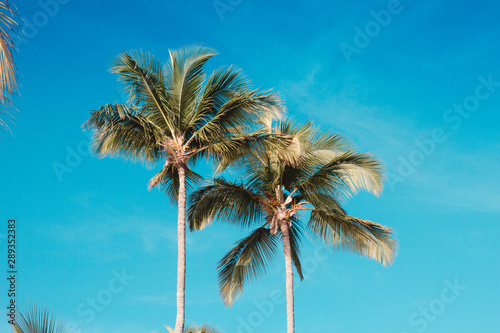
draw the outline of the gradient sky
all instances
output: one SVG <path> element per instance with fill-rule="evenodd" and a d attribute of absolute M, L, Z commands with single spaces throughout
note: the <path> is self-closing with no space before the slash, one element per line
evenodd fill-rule
<path fill-rule="evenodd" d="M 498 253 L 500 233 L 500 133 L 500 27 L 497 22 L 500 5 L 497 1 L 258 1 L 234 0 L 206 1 L 169 1 L 21 0 L 16 2 L 22 15 L 30 24 L 19 44 L 18 65 L 21 72 L 21 95 L 13 137 L 2 135 L 0 173 L 1 243 L 5 245 L 8 218 L 17 218 L 18 248 L 18 302 L 22 308 L 31 300 L 49 308 L 63 320 L 76 323 L 82 333 L 167 333 L 163 325 L 175 324 L 176 253 L 176 209 L 159 190 L 148 191 L 146 184 L 155 171 L 118 159 L 98 159 L 87 154 L 89 140 L 80 127 L 91 111 L 106 103 L 125 101 L 115 77 L 108 70 L 114 57 L 123 50 L 143 49 L 167 60 L 168 50 L 196 42 L 211 46 L 221 53 L 207 64 L 208 71 L 230 63 L 242 68 L 252 79 L 256 87 L 275 89 L 285 97 L 290 116 L 300 121 L 309 120 L 342 133 L 354 141 L 361 151 L 372 151 L 385 162 L 388 178 L 382 197 L 361 193 L 345 205 L 351 214 L 394 227 L 401 245 L 394 266 L 385 268 L 375 262 L 344 252 L 318 252 L 316 244 L 305 239 L 302 253 L 307 279 L 296 284 L 296 331 L 302 333 L 500 332 L 500 262 Z M 227 225 L 214 225 L 201 232 L 187 234 L 187 323 L 213 323 L 227 333 L 284 333 L 286 324 L 285 306 L 278 296 L 284 292 L 284 264 L 281 256 L 264 277 L 248 284 L 242 297 L 228 310 L 218 296 L 216 263 L 245 232 Z M 108 303 L 92 314 L 86 300 L 99 296 Z M 0 285 L 3 304 L 7 304 L 5 280 Z M 68 167 L 63 175 L 54 171 L 54 165 Z M 120 283 L 115 276 L 123 273 L 130 277 Z M 201 173 L 210 176 L 212 171 L 200 164 Z M 0 331 L 9 331 L 2 321 Z"/>

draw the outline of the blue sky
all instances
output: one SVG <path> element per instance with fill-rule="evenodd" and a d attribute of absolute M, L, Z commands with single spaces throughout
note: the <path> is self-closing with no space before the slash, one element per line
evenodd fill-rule
<path fill-rule="evenodd" d="M 98 159 L 87 154 L 89 140 L 80 127 L 91 111 L 106 103 L 125 101 L 115 77 L 108 70 L 114 57 L 123 50 L 142 49 L 166 59 L 169 49 L 199 42 L 215 48 L 220 54 L 208 63 L 208 71 L 230 63 L 244 69 L 258 88 L 273 88 L 285 97 L 290 116 L 302 121 L 309 120 L 347 135 L 363 151 L 372 151 L 385 162 L 388 178 L 382 197 L 361 193 L 345 205 L 351 214 L 388 225 L 396 229 L 401 248 L 393 266 L 387 268 L 349 253 L 328 252 L 306 238 L 302 258 L 307 264 L 307 279 L 296 284 L 296 329 L 303 333 L 330 332 L 347 333 L 500 332 L 500 302 L 498 242 L 500 235 L 500 136 L 499 132 L 500 80 L 498 1 L 272 1 L 147 1 L 44 0 L 17 2 L 20 13 L 32 25 L 19 43 L 18 65 L 22 74 L 16 126 L 12 127 L 13 137 L 2 135 L 0 173 L 0 211 L 4 224 L 0 239 L 5 243 L 8 217 L 17 219 L 18 247 L 18 304 L 25 305 L 29 299 L 47 307 L 67 322 L 75 322 L 82 333 L 132 333 L 167 332 L 163 326 L 175 324 L 176 210 L 161 192 L 147 190 L 147 181 L 156 172 L 119 159 Z M 188 234 L 187 322 L 215 324 L 225 332 L 285 332 L 285 307 L 279 296 L 284 292 L 284 264 L 280 257 L 265 277 L 248 284 L 242 297 L 229 309 L 224 307 L 217 290 L 216 263 L 245 232 L 226 225 L 212 226 L 202 232 Z M 99 297 L 107 303 L 92 311 L 87 299 Z M 54 165 L 66 165 L 65 173 L 54 172 Z M 2 279 L 1 290 L 7 290 L 6 280 Z M 357 52 L 346 53 L 346 44 Z M 210 168 L 201 171 L 210 176 Z"/>

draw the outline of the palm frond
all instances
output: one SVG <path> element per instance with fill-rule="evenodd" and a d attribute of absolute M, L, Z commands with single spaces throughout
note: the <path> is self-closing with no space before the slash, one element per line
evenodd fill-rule
<path fill-rule="evenodd" d="M 191 325 L 186 329 L 186 333 L 220 333 L 221 331 L 214 327 L 210 326 L 206 324 L 200 325 L 202 326 Z"/>
<path fill-rule="evenodd" d="M 333 193 L 339 198 L 349 198 L 360 190 L 365 190 L 379 196 L 383 187 L 383 182 L 384 178 L 381 166 L 379 161 L 369 154 L 359 154 L 350 150 L 335 157 L 325 164 L 313 155 L 308 158 L 304 158 L 299 167 L 300 174 L 295 178 L 298 182 L 294 185 L 304 193 Z"/>
<path fill-rule="evenodd" d="M 225 149 L 224 144 L 214 146 L 214 159 L 218 162 L 216 172 L 219 173 L 229 168 L 229 170 L 240 175 L 242 179 L 248 179 L 250 184 L 260 183 L 262 191 L 265 187 L 272 191 L 282 179 L 283 171 L 286 166 L 287 162 L 295 159 L 295 153 L 289 148 L 293 143 L 290 138 L 274 133 L 269 133 L 262 129 L 246 136 L 244 140 L 236 142 L 237 150 Z M 232 140 L 228 140 L 228 143 L 232 144 Z"/>
<path fill-rule="evenodd" d="M 17 69 L 13 56 L 16 50 L 12 36 L 20 35 L 19 23 L 16 21 L 20 18 L 14 7 L 7 1 L 0 1 L 0 132 L 10 132 L 9 127 L 7 122 L 13 122 L 12 111 L 17 111 L 12 99 L 18 92 L 17 77 Z"/>
<path fill-rule="evenodd" d="M 17 333 L 71 333 L 69 327 L 55 317 L 55 315 L 50 313 L 47 309 L 43 309 L 32 303 L 25 311 L 18 313 L 16 323 L 13 330 Z"/>
<path fill-rule="evenodd" d="M 205 80 L 205 74 L 203 67 L 207 61 L 215 55 L 215 51 L 207 47 L 201 46 L 190 46 L 175 50 L 170 50 L 170 62 L 168 62 L 169 82 L 169 90 L 172 96 L 172 107 L 177 115 L 176 124 L 176 128 L 180 129 L 180 133 L 184 133 L 197 105 L 198 99 L 203 90 L 203 84 Z"/>
<path fill-rule="evenodd" d="M 385 266 L 393 263 L 397 249 L 397 243 L 394 233 L 391 228 L 382 225 L 374 222 L 353 217 L 324 209 L 316 208 L 312 210 L 310 219 L 308 223 L 308 229 L 324 243 L 335 248 L 351 251 L 377 261 Z"/>
<path fill-rule="evenodd" d="M 216 218 L 222 222 L 233 223 L 237 223 L 243 226 L 248 226 L 262 218 L 261 201 L 260 195 L 247 188 L 243 185 L 230 182 L 222 178 L 214 179 L 212 186 L 211 184 L 203 187 L 191 194 L 189 198 L 188 221 L 190 230 L 200 230 L 212 222 Z"/>
<path fill-rule="evenodd" d="M 107 156 L 119 156 L 129 159 L 138 159 L 147 162 L 153 162 L 161 156 L 161 152 L 160 147 L 157 143 L 162 141 L 162 131 L 142 113 L 121 104 L 108 104 L 92 112 L 89 118 L 83 125 L 84 129 L 95 129 L 94 139 L 91 145 L 93 150 L 102 157 Z"/>
<path fill-rule="evenodd" d="M 333 159 L 329 164 L 325 166 L 325 170 L 335 174 L 342 180 L 349 192 L 345 193 L 355 194 L 360 190 L 365 190 L 378 196 L 382 193 L 384 177 L 382 171 L 381 163 L 370 154 L 360 154 L 350 150 Z"/>
<path fill-rule="evenodd" d="M 243 73 L 240 69 L 230 67 L 215 69 L 207 80 L 203 93 L 199 99 L 197 107 L 190 120 L 188 127 L 198 129 L 216 114 L 220 108 L 224 105 L 233 93 L 239 91 L 249 89 L 250 81 Z"/>
<path fill-rule="evenodd" d="M 228 98 L 211 118 L 206 120 L 193 134 L 191 140 L 195 139 L 208 145 L 214 142 L 222 142 L 234 136 L 242 133 L 249 132 L 251 128 L 255 128 L 256 123 L 261 114 L 273 112 L 279 105 L 279 101 L 274 94 L 254 91 L 248 92 L 242 90 L 230 93 Z"/>
<path fill-rule="evenodd" d="M 208 144 L 206 153 L 204 155 L 214 161 L 216 165 L 215 173 L 218 174 L 220 173 L 230 166 L 230 169 L 236 173 L 241 173 L 237 170 L 242 167 L 241 174 L 245 174 L 247 170 L 249 170 L 256 166 L 256 158 L 252 154 L 255 152 L 261 151 L 271 144 L 271 142 L 275 140 L 274 135 L 267 133 L 261 130 L 257 130 L 251 133 L 244 133 L 240 135 L 232 137 L 222 141 Z M 276 145 L 276 149 L 285 148 L 285 144 L 280 146 Z"/>
<path fill-rule="evenodd" d="M 303 233 L 302 232 L 302 228 L 299 220 L 292 216 L 292 222 L 290 230 L 289 228 L 290 239 L 290 243 L 292 259 L 294 265 L 301 280 L 303 279 L 303 275 L 300 260 L 300 244 Z"/>
<path fill-rule="evenodd" d="M 255 230 L 247 237 L 238 242 L 234 248 L 222 258 L 218 265 L 219 285 L 219 290 L 225 304 L 231 306 L 233 302 L 242 292 L 244 284 L 249 280 L 258 276 L 264 273 L 268 265 L 275 257 L 279 241 L 279 237 L 270 233 L 269 228 L 261 227 Z"/>
<path fill-rule="evenodd" d="M 152 119 L 156 124 L 164 129 L 172 137 L 178 133 L 176 123 L 179 115 L 175 113 L 175 107 L 172 95 L 168 87 L 165 83 L 166 79 L 163 66 L 152 54 L 138 51 L 133 53 L 123 52 L 116 60 L 110 71 L 118 75 L 123 84 L 124 91 L 129 95 L 129 104 L 138 106 L 152 113 Z"/>

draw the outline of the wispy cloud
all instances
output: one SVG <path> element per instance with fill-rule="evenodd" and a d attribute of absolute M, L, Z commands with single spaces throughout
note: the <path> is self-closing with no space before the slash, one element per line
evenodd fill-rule
<path fill-rule="evenodd" d="M 415 140 L 420 140 L 429 136 L 433 129 L 446 126 L 439 118 L 437 123 L 426 123 L 418 119 L 419 113 L 392 109 L 388 106 L 363 104 L 357 97 L 355 91 L 359 84 L 355 83 L 336 92 L 331 92 L 324 88 L 324 80 L 319 80 L 322 70 L 322 66 L 316 66 L 302 81 L 289 83 L 281 88 L 288 101 L 297 111 L 314 120 L 320 119 L 324 127 L 335 129 L 352 138 L 361 149 L 372 151 L 384 160 L 388 172 L 394 173 L 399 164 L 398 157 L 403 156 L 407 157 L 415 148 Z M 420 190 L 429 195 L 416 197 L 417 201 L 433 198 L 430 202 L 444 207 L 470 209 L 477 211 L 500 212 L 500 177 L 494 172 L 500 162 L 500 154 L 485 153 L 479 150 L 464 151 L 461 138 L 451 137 L 444 143 L 439 145 L 433 155 L 427 158 L 424 165 L 418 167 L 413 175 L 404 184 Z M 500 142 L 488 142 L 489 147 L 485 147 L 486 152 L 491 148 L 500 149 Z M 447 70 L 436 65 L 427 64 L 437 70 Z M 438 111 L 438 115 L 446 110 Z M 359 77 L 359 83 L 364 81 Z"/>
<path fill-rule="evenodd" d="M 451 147 L 439 153 L 438 161 L 432 162 L 432 165 L 417 173 L 413 180 L 413 185 L 429 194 L 428 199 L 431 204 L 455 209 L 482 212 L 500 212 L 500 193 L 497 188 L 500 188 L 500 176 L 495 172 L 500 162 L 500 154 L 490 154 L 482 152 L 457 153 L 458 146 L 451 144 Z"/>
<path fill-rule="evenodd" d="M 324 83 L 318 82 L 316 77 L 322 72 L 322 68 L 318 66 L 311 70 L 310 74 L 303 81 L 286 83 L 280 89 L 287 98 L 287 103 L 294 106 L 293 112 L 298 112 L 314 120 L 320 119 L 325 128 L 333 128 L 348 136 L 355 136 L 357 144 L 369 145 L 384 153 L 401 152 L 410 149 L 413 140 L 419 133 L 415 127 L 416 120 L 409 114 L 402 116 L 399 110 L 391 110 L 390 106 L 378 105 L 366 105 L 357 101 L 356 90 L 360 83 L 354 83 L 337 91 L 328 90 Z"/>
<path fill-rule="evenodd" d="M 168 305 L 173 306 L 176 304 L 175 300 L 175 296 L 174 294 L 170 295 L 166 294 L 161 294 L 159 295 L 146 295 L 135 297 L 134 300 L 138 302 L 154 304 L 159 305 Z"/>
<path fill-rule="evenodd" d="M 163 223 L 156 220 L 148 221 L 130 219 L 127 221 L 106 221 L 106 223 L 89 220 L 81 222 L 77 225 L 71 224 L 55 224 L 49 230 L 50 237 L 59 241 L 74 244 L 100 244 L 101 248 L 107 248 L 110 244 L 123 243 L 124 239 L 134 242 L 136 240 L 136 244 L 141 246 L 143 252 L 147 254 L 153 254 L 160 244 L 165 247 L 165 243 L 175 249 L 177 242 L 177 233 L 176 226 L 165 226 Z"/>

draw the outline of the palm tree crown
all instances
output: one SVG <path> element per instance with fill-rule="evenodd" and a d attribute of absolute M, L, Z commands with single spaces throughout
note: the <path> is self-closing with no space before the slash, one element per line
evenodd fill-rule
<path fill-rule="evenodd" d="M 172 200 L 178 200 L 178 166 L 186 167 L 202 157 L 220 158 L 238 148 L 241 143 L 251 137 L 243 134 L 262 113 L 274 111 L 280 100 L 273 94 L 249 90 L 250 82 L 240 70 L 231 67 L 215 70 L 207 79 L 203 67 L 208 60 L 215 55 L 214 51 L 206 47 L 196 46 L 170 52 L 170 59 L 165 65 L 156 60 L 154 56 L 148 53 L 137 52 L 130 54 L 126 52 L 119 56 L 111 71 L 117 74 L 129 96 L 128 104 L 106 104 L 93 113 L 83 127 L 96 130 L 93 148 L 101 156 L 109 155 L 141 160 L 147 162 L 165 161 L 163 168 L 150 182 L 150 187 L 161 186 L 169 195 Z M 188 180 L 196 180 L 199 176 L 187 169 Z"/>
<path fill-rule="evenodd" d="M 234 182 L 221 178 L 214 179 L 213 183 L 198 190 L 191 195 L 188 216 L 191 230 L 200 230 L 215 219 L 248 227 L 257 227 L 245 238 L 239 241 L 219 263 L 219 285 L 221 295 L 225 303 L 230 305 L 241 294 L 244 283 L 261 274 L 276 255 L 279 243 L 283 241 L 286 261 L 288 251 L 290 264 L 288 269 L 293 280 L 292 261 L 301 279 L 302 274 L 299 256 L 301 235 L 305 229 L 325 243 L 336 248 L 350 250 L 376 260 L 385 265 L 393 262 L 397 244 L 391 229 L 374 222 L 350 216 L 341 206 L 340 202 L 362 189 L 378 195 L 381 191 L 383 178 L 379 162 L 371 154 L 357 154 L 342 136 L 328 132 L 321 132 L 310 123 L 300 126 L 283 120 L 270 131 L 288 142 L 288 149 L 278 150 L 271 144 L 264 145 L 262 149 L 245 152 L 223 162 L 220 170 L 230 164 L 240 172 L 241 181 Z M 303 222 L 307 211 L 308 223 Z M 293 315 L 288 325 L 293 326 Z M 293 313 L 293 293 L 291 309 Z"/>

